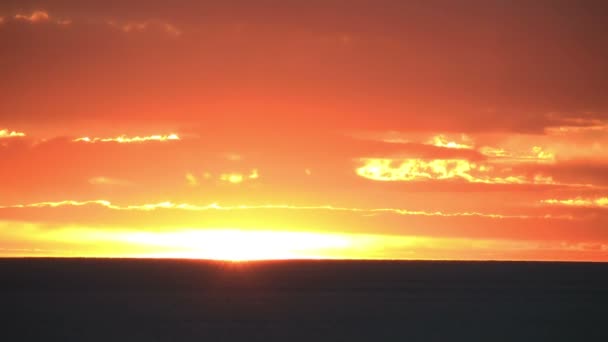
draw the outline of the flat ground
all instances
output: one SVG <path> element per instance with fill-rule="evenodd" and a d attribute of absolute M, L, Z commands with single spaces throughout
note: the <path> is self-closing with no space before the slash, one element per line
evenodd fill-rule
<path fill-rule="evenodd" d="M 232 263 L 179 260 L 64 259 L 0 259 L 0 337 L 5 341 L 296 341 L 608 341 L 606 310 L 608 302 L 608 264 L 570 263 L 472 262 L 293 261 Z"/>

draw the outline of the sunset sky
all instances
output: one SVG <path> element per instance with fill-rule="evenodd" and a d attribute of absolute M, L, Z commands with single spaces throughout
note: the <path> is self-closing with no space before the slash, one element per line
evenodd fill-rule
<path fill-rule="evenodd" d="M 357 1 L 59 1 L 4 1 L 0 5 L 0 256 L 77 256 L 210 258 L 215 259 L 320 258 L 569 260 L 608 261 L 608 7 L 605 1 Z"/>

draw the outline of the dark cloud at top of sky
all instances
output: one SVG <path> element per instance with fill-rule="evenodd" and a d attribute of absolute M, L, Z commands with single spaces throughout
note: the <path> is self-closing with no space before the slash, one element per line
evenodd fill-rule
<path fill-rule="evenodd" d="M 33 120 L 39 122 L 66 122 L 85 119 L 94 121 L 115 120 L 184 122 L 207 127 L 233 127 L 234 121 L 289 128 L 289 122 L 300 122 L 294 128 L 377 129 L 471 131 L 496 130 L 539 132 L 556 120 L 549 112 L 572 117 L 588 111 L 606 119 L 608 113 L 608 35 L 608 6 L 602 1 L 461 1 L 404 2 L 400 1 L 233 1 L 229 2 L 91 1 L 54 1 L 50 2 L 4 1 L 0 6 L 0 16 L 9 17 L 44 9 L 51 17 L 73 20 L 69 28 L 46 25 L 29 25 L 7 21 L 0 25 L 2 72 L 6 81 L 0 87 L 0 124 L 26 125 Z M 137 35 L 108 27 L 107 21 L 118 23 L 166 23 L 180 30 L 179 38 L 150 30 Z"/>

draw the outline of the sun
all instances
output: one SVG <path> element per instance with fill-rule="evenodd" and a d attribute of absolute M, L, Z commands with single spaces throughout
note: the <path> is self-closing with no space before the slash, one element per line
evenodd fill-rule
<path fill-rule="evenodd" d="M 341 250 L 350 247 L 350 242 L 345 236 L 327 234 L 302 232 L 264 231 L 254 231 L 234 229 L 219 229 L 217 230 L 190 230 L 161 233 L 138 233 L 128 234 L 122 237 L 134 244 L 147 246 L 160 252 L 147 253 L 142 256 L 151 257 L 190 258 L 215 260 L 236 261 L 325 258 L 329 256 L 332 251 Z"/>

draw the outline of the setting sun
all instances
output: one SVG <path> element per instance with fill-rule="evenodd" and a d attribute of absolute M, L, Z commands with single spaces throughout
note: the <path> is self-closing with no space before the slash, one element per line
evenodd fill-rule
<path fill-rule="evenodd" d="M 119 240 L 136 245 L 145 246 L 151 250 L 168 250 L 166 253 L 155 253 L 139 255 L 147 257 L 194 258 L 205 259 L 239 261 L 279 259 L 320 258 L 332 256 L 325 253 L 333 251 L 334 255 L 340 255 L 339 251 L 350 248 L 350 243 L 348 239 L 337 235 L 289 232 L 263 231 L 247 231 L 231 229 L 227 230 L 184 231 L 167 233 L 125 233 Z"/>

